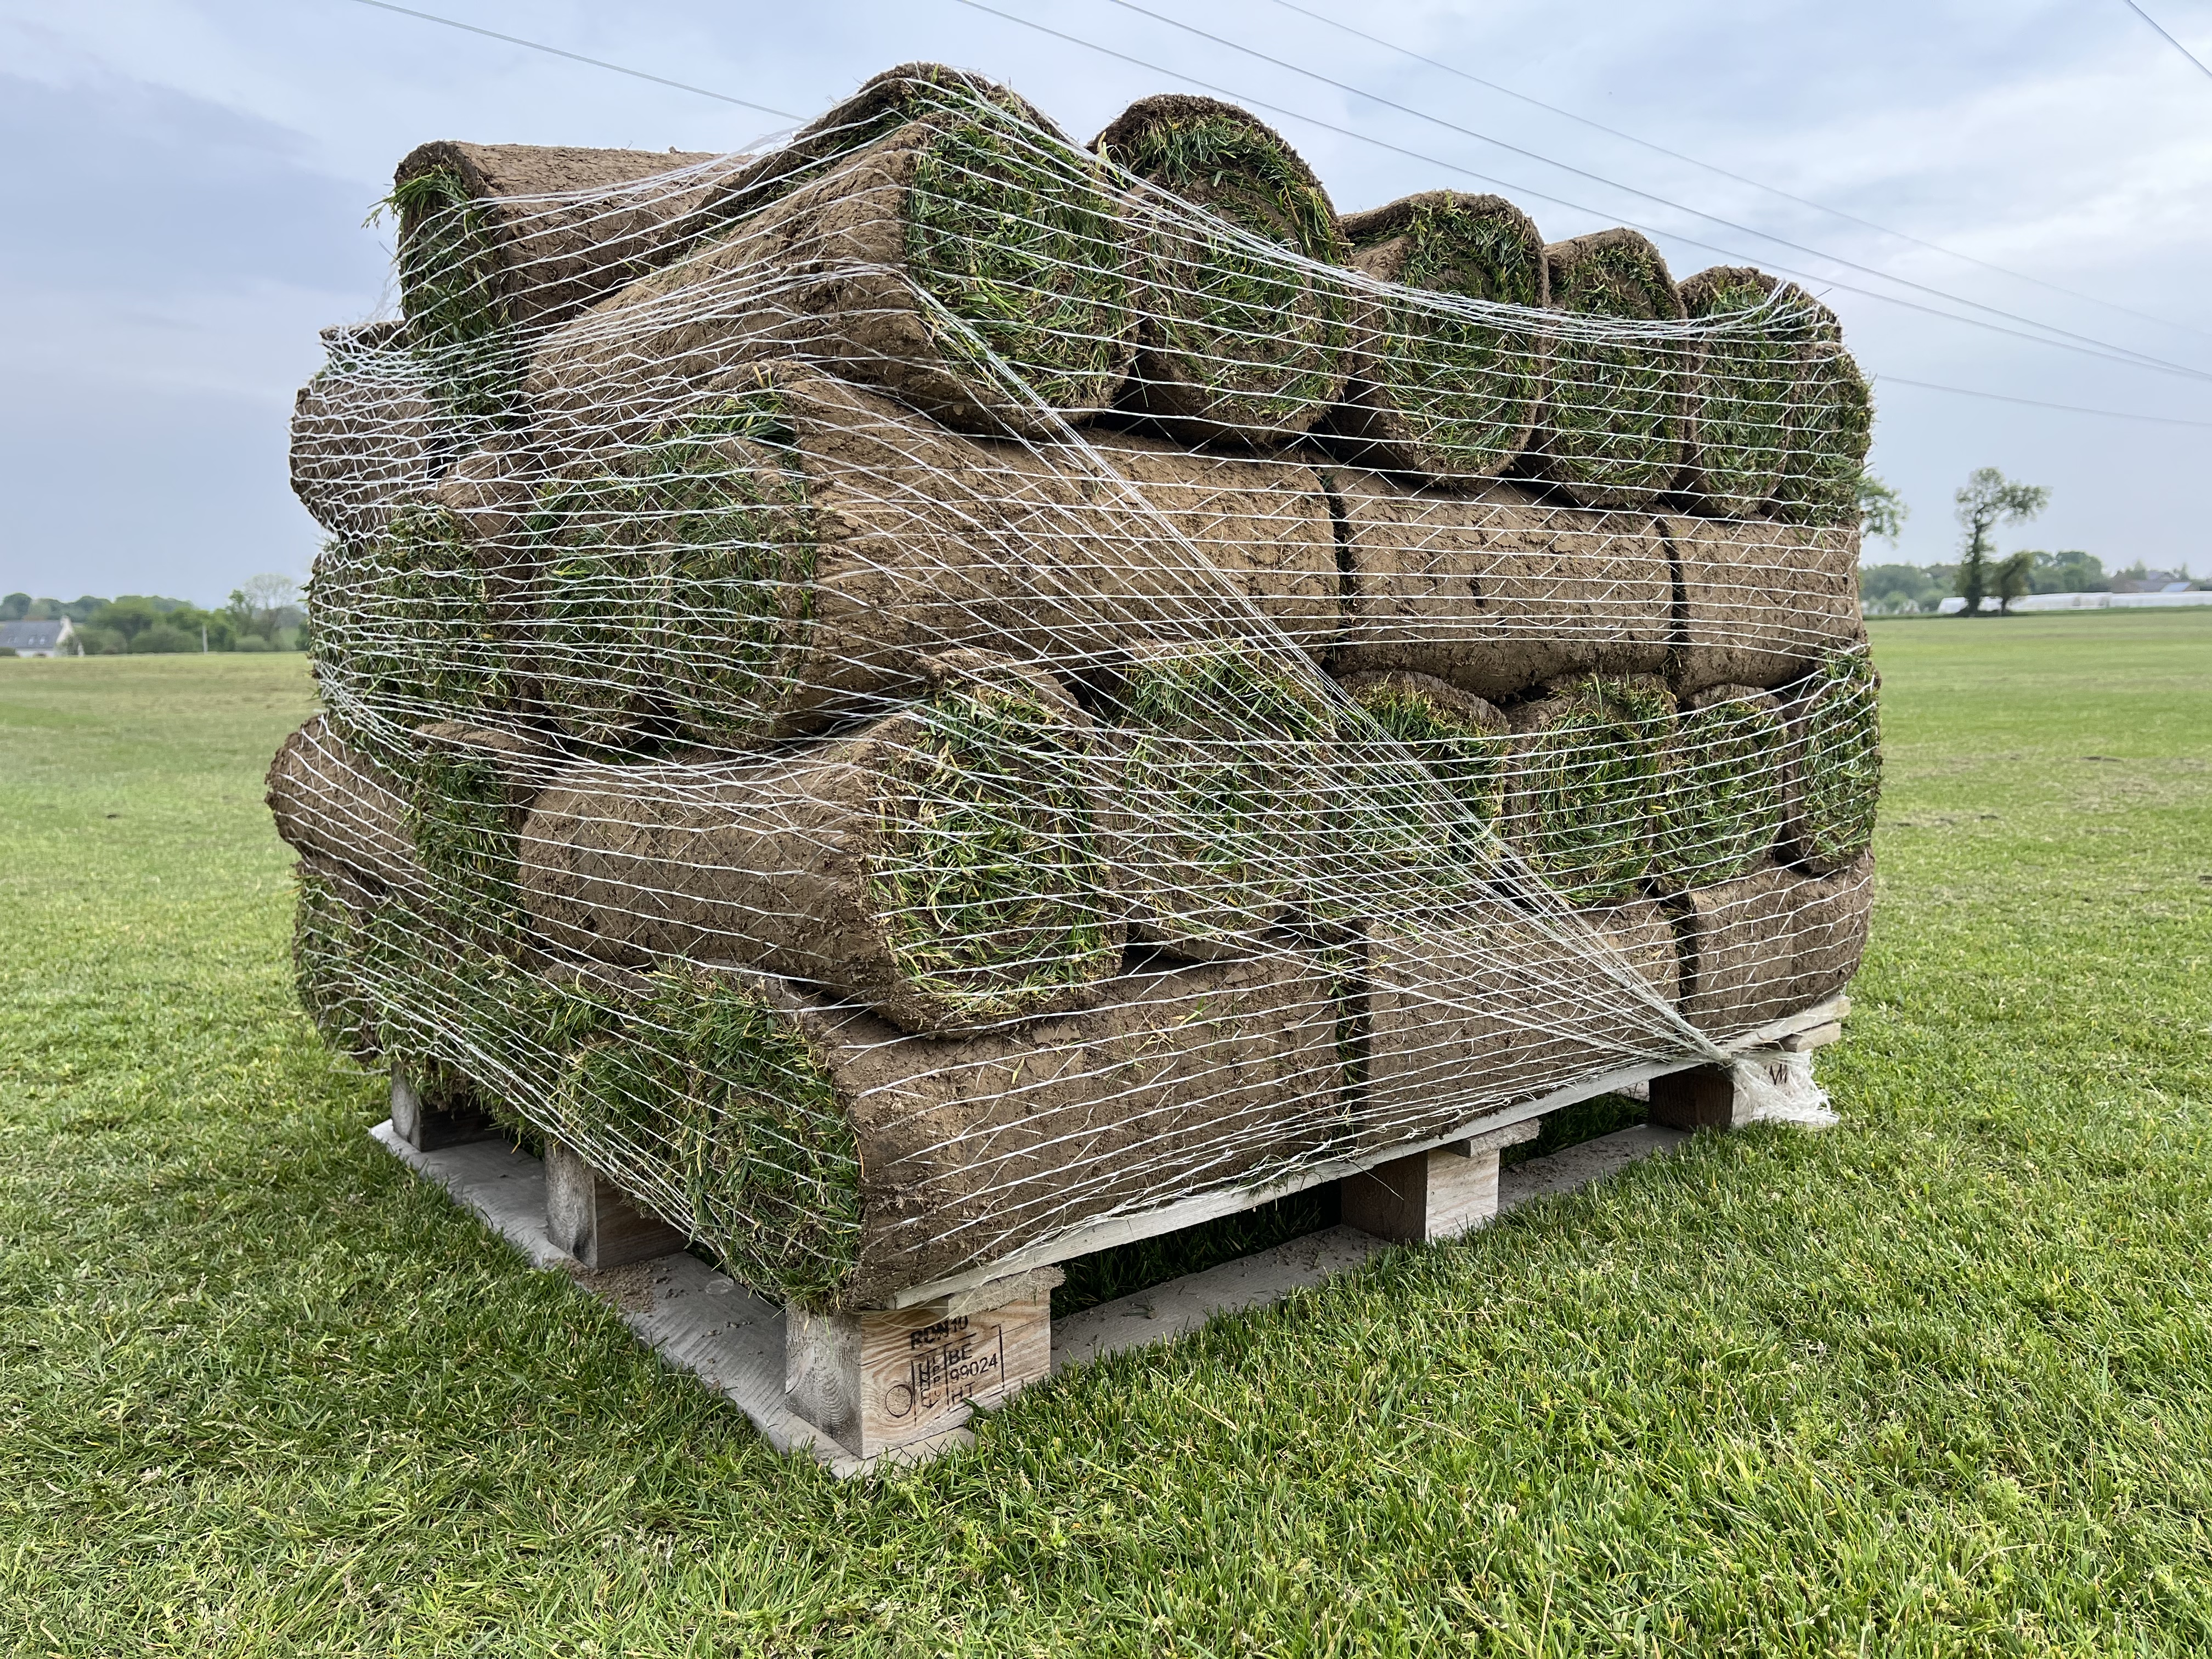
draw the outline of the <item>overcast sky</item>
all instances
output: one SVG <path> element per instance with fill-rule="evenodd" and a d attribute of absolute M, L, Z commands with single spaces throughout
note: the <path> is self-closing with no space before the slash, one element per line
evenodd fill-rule
<path fill-rule="evenodd" d="M 1880 401 L 1874 463 L 1913 512 L 1900 551 L 1870 544 L 1869 560 L 1952 556 L 1951 490 L 1979 465 L 2052 488 L 2051 512 L 2004 545 L 2087 548 L 2114 568 L 2136 559 L 2212 572 L 2200 507 L 2212 442 L 2212 80 L 2119 0 L 1865 1 L 1425 4 L 1400 0 L 1145 0 L 1145 9 L 1223 37 L 1211 42 L 1113 0 L 813 0 L 805 4 L 426 0 L 420 9 L 808 117 L 893 63 L 932 58 L 1007 81 L 1084 139 L 1138 95 L 1170 88 L 1224 91 L 1257 106 L 1300 148 L 1346 211 L 1431 187 L 1496 188 L 1522 204 L 1553 239 L 1624 222 L 1654 232 L 1679 276 L 1721 262 L 1803 275 L 1838 311 Z M 257 571 L 305 575 L 318 533 L 286 486 L 286 425 L 293 392 L 319 365 L 318 327 L 390 313 L 389 234 L 362 225 L 400 155 L 425 139 L 742 149 L 793 122 L 346 0 L 0 0 L 0 211 L 11 233 L 0 246 L 0 592 L 160 592 L 211 604 Z M 2144 0 L 2166 27 L 2212 63 L 2212 0 Z M 2154 424 L 1957 396 L 1905 380 L 2203 424 Z M 1469 81 L 1471 75 L 1644 141 L 1620 138 Z M 2021 338 L 2051 328 L 2095 343 L 2074 350 Z M 1392 44 L 1370 45 L 1328 24 L 1333 18 Z M 1993 327 L 1942 319 L 1929 311 L 1969 312 Z M 2180 373 L 2109 361 L 2143 354 Z"/>

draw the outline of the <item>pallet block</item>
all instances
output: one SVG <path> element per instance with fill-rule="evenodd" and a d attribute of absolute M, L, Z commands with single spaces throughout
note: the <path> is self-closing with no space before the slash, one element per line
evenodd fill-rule
<path fill-rule="evenodd" d="M 686 1236 L 641 1207 L 608 1181 L 581 1156 L 560 1143 L 549 1141 L 544 1151 L 547 1231 L 551 1242 L 590 1269 L 603 1269 L 650 1260 L 684 1250 L 690 1243 Z"/>
<path fill-rule="evenodd" d="M 1540 1131 L 1540 1121 L 1533 1119 L 1381 1164 L 1342 1180 L 1340 1188 L 1342 1223 L 1393 1242 L 1423 1243 L 1458 1236 L 1489 1222 L 1498 1214 L 1501 1152 L 1504 1147 L 1533 1140 Z"/>
<path fill-rule="evenodd" d="M 1738 1129 L 1763 1117 L 1776 1117 L 1809 1127 L 1824 1127 L 1834 1121 L 1811 1081 L 1809 1054 L 1841 1037 L 1841 1015 L 1849 1006 L 1839 999 L 1839 1018 L 1784 1036 L 1771 1047 L 1747 1049 L 1735 1055 L 1728 1066 L 1703 1066 L 1653 1077 L 1649 1086 L 1651 1121 L 1686 1131 Z M 1801 1110 L 1775 1111 L 1778 1097 L 1785 1098 L 1793 1090 L 1808 1096 L 1811 1103 Z"/>
<path fill-rule="evenodd" d="M 426 1105 L 411 1083 L 395 1073 L 391 1079 L 390 1107 L 392 1126 L 400 1139 L 418 1151 L 428 1152 L 500 1137 L 504 1132 L 488 1113 L 478 1106 L 444 1110 Z"/>
<path fill-rule="evenodd" d="M 975 1407 L 997 1403 L 1028 1384 L 1044 1380 L 1051 1370 L 1050 1291 L 1064 1276 L 1057 1267 L 1024 1273 L 919 1307 L 825 1314 L 787 1308 L 786 1395 L 791 1410 L 864 1460 L 935 1438 L 963 1426 Z"/>

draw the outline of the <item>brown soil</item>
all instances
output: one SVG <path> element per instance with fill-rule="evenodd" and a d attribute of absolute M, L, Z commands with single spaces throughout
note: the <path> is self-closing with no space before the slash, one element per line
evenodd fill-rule
<path fill-rule="evenodd" d="M 437 456 L 440 422 L 415 360 L 395 339 L 400 325 L 381 323 L 323 330 L 329 361 L 296 395 L 290 428 L 289 469 L 293 492 L 321 526 L 336 537 L 357 538 L 375 533 L 398 500 L 423 484 Z"/>
<path fill-rule="evenodd" d="M 339 741 L 330 731 L 327 717 L 319 714 L 283 741 L 268 770 L 265 797 L 280 836 L 301 854 L 336 866 L 378 890 L 402 892 L 422 904 L 432 900 L 431 886 L 418 861 L 407 820 L 406 787 L 400 780 Z"/>
<path fill-rule="evenodd" d="M 1680 619 L 1668 677 L 1680 692 L 1731 683 L 1769 689 L 1796 678 L 1826 651 L 1863 642 L 1867 637 L 1856 586 L 1861 538 L 1856 528 L 1808 528 L 1760 521 L 1738 522 L 1671 516 L 1660 520 L 1681 577 Z"/>
<path fill-rule="evenodd" d="M 881 720 L 856 733 L 760 761 L 701 756 L 628 766 L 584 764 L 567 769 L 541 797 L 522 830 L 520 886 L 532 924 L 552 944 L 585 955 L 640 965 L 662 955 L 725 961 L 835 989 L 908 1031 L 956 1032 L 1082 1006 L 1096 994 L 1096 981 L 1117 971 L 1125 933 L 1105 892 L 1054 890 L 1029 941 L 1002 933 L 991 941 L 1001 966 L 991 974 L 918 978 L 900 951 L 904 932 L 876 884 L 900 826 L 940 808 L 915 793 L 930 751 L 931 728 L 916 713 Z M 938 659 L 941 683 L 1016 690 L 1069 732 L 1068 758 L 1080 761 L 1091 724 L 1049 678 L 979 651 Z M 1036 771 L 1039 790 L 1082 788 L 1037 739 L 997 755 L 991 764 Z M 1095 836 L 1109 815 L 1105 769 L 1093 763 L 1088 819 Z M 1097 930 L 1081 960 L 1063 960 L 1069 916 L 1080 915 Z M 1079 823 L 1055 820 L 1061 836 L 1080 832 Z"/>
<path fill-rule="evenodd" d="M 1494 900 L 1455 912 L 1449 928 L 1424 936 L 1379 921 L 1365 928 L 1363 1011 L 1367 1084 L 1358 1116 L 1360 1145 L 1376 1149 L 1449 1133 L 1479 1115 L 1632 1065 L 1677 1046 L 1661 1012 L 1641 1000 L 1607 969 L 1609 959 L 1670 1002 L 1677 993 L 1678 962 L 1673 925 L 1657 903 L 1644 901 L 1577 915 L 1554 928 Z"/>
<path fill-rule="evenodd" d="M 1350 568 L 1344 645 L 1335 660 L 1340 672 L 1406 672 L 1433 675 L 1488 699 L 1508 697 L 1540 681 L 1582 672 L 1632 673 L 1655 672 L 1665 664 L 1672 610 L 1671 575 L 1665 542 L 1648 516 L 1538 507 L 1524 491 L 1500 483 L 1472 498 L 1408 488 L 1371 472 L 1333 468 L 1323 473 L 1340 505 Z"/>
<path fill-rule="evenodd" d="M 1721 1036 L 1750 1030 L 1811 1006 L 1842 989 L 1856 970 L 1864 951 L 1873 899 L 1873 860 L 1870 852 L 1842 872 L 1816 877 L 1772 866 L 1732 883 L 1694 890 L 1686 896 L 1677 922 L 1684 963 L 1683 1014 L 1710 1036 Z"/>
<path fill-rule="evenodd" d="M 943 1041 L 903 1035 L 874 1017 L 784 991 L 781 999 L 812 1046 L 856 1132 L 862 1175 L 863 1234 L 860 1263 L 840 1300 L 849 1306 L 878 1305 L 896 1291 L 947 1276 L 1116 1211 L 1145 1209 L 1312 1160 L 1339 1131 L 1341 1107 L 1335 1012 L 1328 979 L 1310 960 L 1281 940 L 1267 957 L 1241 963 L 1139 969 L 1106 982 L 1094 1007 L 1011 1032 Z"/>

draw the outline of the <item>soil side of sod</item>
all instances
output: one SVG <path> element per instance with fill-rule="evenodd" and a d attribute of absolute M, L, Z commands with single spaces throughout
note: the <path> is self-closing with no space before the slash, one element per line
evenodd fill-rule
<path fill-rule="evenodd" d="M 2204 1014 L 2212 921 L 2212 611 L 1875 626 L 1887 768 L 1876 934 L 1844 1039 L 1821 1060 L 1843 1126 L 1711 1137 L 1584 1193 L 1540 1200 L 1464 1243 L 1396 1251 L 1314 1293 L 1058 1379 L 981 1424 L 977 1445 L 910 1474 L 849 1485 L 770 1453 L 739 1415 L 641 1350 L 612 1311 L 521 1262 L 368 1141 L 380 1085 L 331 1057 L 291 999 L 289 862 L 259 801 L 261 769 L 310 705 L 299 659 L 225 655 L 0 662 L 0 882 L 10 921 L 0 992 L 0 1650 L 27 1653 L 2189 1653 L 2212 1645 L 2212 1039 Z"/>

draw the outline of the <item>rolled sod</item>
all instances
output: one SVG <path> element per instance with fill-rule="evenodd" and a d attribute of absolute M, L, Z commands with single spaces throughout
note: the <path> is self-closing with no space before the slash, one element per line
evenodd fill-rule
<path fill-rule="evenodd" d="M 513 734 L 446 721 L 413 731 L 376 729 L 367 741 L 346 742 L 332 716 L 318 715 L 285 741 L 269 769 L 266 796 L 281 836 L 305 857 L 339 870 L 372 891 L 397 893 L 450 928 L 480 939 L 506 940 L 518 933 L 521 915 L 515 890 L 518 828 L 540 779 L 550 771 L 542 753 Z"/>
<path fill-rule="evenodd" d="M 289 475 L 294 494 L 324 530 L 337 537 L 358 539 L 380 531 L 393 506 L 428 483 L 434 466 L 443 464 L 446 435 L 420 365 L 399 338 L 401 325 L 380 323 L 322 330 L 327 362 L 296 395 L 289 432 Z"/>
<path fill-rule="evenodd" d="M 332 540 L 316 558 L 309 582 L 310 656 L 325 701 L 355 732 L 381 724 L 405 727 L 463 712 L 511 707 L 519 690 L 509 632 L 499 604 L 507 555 L 482 541 L 465 514 L 433 495 L 414 497 L 393 509 L 379 532 L 357 541 Z"/>
<path fill-rule="evenodd" d="M 1499 824 L 1503 836 L 1565 905 L 1585 908 L 1636 899 L 1655 858 L 1655 823 L 1664 798 L 1666 758 L 1674 719 L 1674 702 L 1662 683 L 1650 677 L 1589 678 L 1552 684 L 1509 711 L 1507 796 Z"/>
<path fill-rule="evenodd" d="M 1781 828 L 1788 758 L 1788 732 L 1782 705 L 1774 696 L 1748 685 L 1721 685 L 1682 699 L 1663 757 L 1664 775 L 1655 823 L 1650 882 L 1669 892 L 1740 878 L 1772 854 Z"/>
<path fill-rule="evenodd" d="M 1802 676 L 1812 662 L 1830 652 L 1863 646 L 1867 636 L 1857 589 L 1860 539 L 1856 526 L 1804 527 L 1760 521 L 1738 523 L 1668 515 L 1662 521 L 1680 581 L 1680 621 L 1668 672 L 1678 691 L 1686 693 L 1720 684 L 1740 684 L 1770 689 Z"/>
<path fill-rule="evenodd" d="M 530 374 L 530 399 L 542 418 L 581 431 L 656 419 L 686 394 L 745 363 L 795 356 L 888 392 L 912 407 L 963 430 L 1047 434 L 1113 402 L 1133 350 L 1127 236 L 1095 159 L 988 100 L 975 100 L 907 122 L 590 311 L 544 343 Z"/>
<path fill-rule="evenodd" d="M 1085 1221 L 1240 1182 L 1256 1183 L 1321 1156 L 1340 1126 L 1343 1103 L 1332 981 L 1286 943 L 1250 962 L 1174 967 L 1155 963 L 1114 977 L 1086 1010 L 967 1037 L 920 1036 L 780 979 L 678 962 L 643 975 L 617 969 L 524 971 L 512 961 L 436 935 L 434 924 L 387 902 L 373 919 L 361 971 L 376 1004 L 384 1051 L 410 1073 L 495 1101 L 503 1115 L 570 1145 L 620 1187 L 708 1248 L 740 1280 L 773 1298 L 820 1308 L 880 1305 L 896 1291 L 988 1262 Z"/>
<path fill-rule="evenodd" d="M 1325 839 L 1324 794 L 1334 717 L 1322 690 L 1285 665 L 1237 641 L 1204 645 L 1165 641 L 1133 647 L 1119 668 L 1111 699 L 1118 728 L 1120 837 L 1117 872 L 1134 937 L 1200 960 L 1251 954 L 1261 934 L 1311 892 Z"/>
<path fill-rule="evenodd" d="M 1107 774 L 1088 719 L 1049 677 L 984 652 L 949 653 L 929 665 L 936 685 L 927 701 L 854 733 L 762 759 L 696 758 L 571 768 L 539 797 L 521 835 L 524 897 L 536 930 L 562 949 L 633 964 L 671 956 L 731 963 L 826 988 L 910 1031 L 958 1032 L 1083 1006 L 1119 969 L 1125 936 L 1109 863 Z"/>
<path fill-rule="evenodd" d="M 1750 267 L 1712 267 L 1683 281 L 1680 292 L 1688 319 L 1711 325 L 1700 337 L 1701 352 L 1688 388 L 1687 452 L 1679 488 L 1700 498 L 1707 512 L 1722 518 L 1747 519 L 1762 510 L 1780 484 L 1790 452 L 1790 424 L 1819 307 L 1798 289 Z"/>
<path fill-rule="evenodd" d="M 1475 496 L 1408 487 L 1375 473 L 1347 469 L 1325 470 L 1340 514 L 1347 572 L 1344 642 L 1334 660 L 1340 673 L 1407 672 L 1431 675 L 1493 701 L 1517 694 L 1540 682 L 1578 673 L 1649 674 L 1665 666 L 1672 624 L 1673 581 L 1666 544 L 1648 516 L 1537 506 L 1527 492 L 1510 484 L 1492 485 Z"/>
<path fill-rule="evenodd" d="M 1825 655 L 1811 672 L 1778 694 L 1789 722 L 1788 780 L 1784 836 L 1793 861 L 1819 874 L 1850 865 L 1871 845 L 1880 796 L 1882 757 L 1879 705 L 1880 679 L 1865 652 L 1839 651 Z"/>
<path fill-rule="evenodd" d="M 360 939 L 375 898 L 343 866 L 304 854 L 296 866 L 291 958 L 295 995 L 326 1042 L 337 1051 L 360 1064 L 369 1065 L 379 1058 L 374 1008 L 357 971 Z"/>
<path fill-rule="evenodd" d="M 851 95 L 796 131 L 788 141 L 757 156 L 743 158 L 708 194 L 692 228 L 695 240 L 710 240 L 813 180 L 853 155 L 915 122 L 952 116 L 1065 145 L 1069 141 L 1051 119 L 1013 90 L 978 75 L 935 64 L 915 61 L 872 76 Z"/>
<path fill-rule="evenodd" d="M 1494 863 L 1498 845 L 1494 833 L 1504 795 L 1507 720 L 1492 703 L 1431 676 L 1400 672 L 1351 676 L 1341 682 L 1345 692 L 1419 769 L 1432 787 L 1419 790 L 1379 770 L 1357 816 L 1339 809 L 1340 842 L 1350 830 L 1368 830 L 1372 848 L 1343 847 L 1340 855 L 1349 859 L 1365 850 L 1376 857 L 1383 892 L 1414 883 L 1453 884 L 1483 880 Z M 1340 758 L 1335 795 L 1353 793 L 1358 786 Z M 1358 750 L 1349 740 L 1340 750 Z"/>
<path fill-rule="evenodd" d="M 1662 1009 L 1677 994 L 1678 960 L 1673 923 L 1660 905 L 1646 900 L 1585 912 L 1549 926 L 1494 898 L 1481 897 L 1433 915 L 1428 926 L 1379 918 L 1364 928 L 1355 1000 L 1359 1079 L 1354 1118 L 1358 1145 L 1382 1148 L 1449 1133 L 1480 1114 L 1546 1094 L 1680 1048 Z"/>
<path fill-rule="evenodd" d="M 684 240 L 691 221 L 722 174 L 744 158 L 721 159 L 709 154 L 438 142 L 419 146 L 400 161 L 386 205 L 397 214 L 400 301 L 409 341 L 432 376 L 441 409 L 450 419 L 497 423 L 509 418 L 535 337 L 648 271 Z"/>
<path fill-rule="evenodd" d="M 1488 315 L 1472 316 L 1401 291 L 1364 294 L 1352 333 L 1344 399 L 1328 418 L 1328 431 L 1349 459 L 1366 466 L 1440 482 L 1487 479 L 1498 475 L 1529 443 L 1543 381 L 1546 342 L 1540 328 Z M 1543 238 L 1528 216 L 1500 197 L 1438 190 L 1413 196 L 1342 220 L 1353 269 L 1400 290 L 1426 290 L 1455 298 L 1537 309 L 1548 303 L 1548 270 Z"/>
<path fill-rule="evenodd" d="M 576 738 L 619 747 L 659 731 L 702 743 L 755 742 L 871 713 L 916 690 L 916 655 L 972 645 L 1079 669 L 1139 638 L 1274 638 L 1283 629 L 1321 649 L 1334 637 L 1338 574 L 1326 500 L 1310 469 L 1231 465 L 1118 438 L 1103 448 L 1027 447 L 959 436 L 880 396 L 787 364 L 749 379 L 636 443 L 587 453 L 549 481 L 532 522 L 541 580 L 533 670 L 549 714 Z"/>
<path fill-rule="evenodd" d="M 1812 1006 L 1842 989 L 1856 972 L 1865 949 L 1873 899 L 1873 855 L 1867 852 L 1842 869 L 1820 877 L 1772 866 L 1729 883 L 1691 890 L 1677 922 L 1685 965 L 1681 1012 L 1708 1036 L 1721 1036 L 1750 1030 Z"/>
<path fill-rule="evenodd" d="M 1351 286 L 1319 266 L 1341 265 L 1349 252 L 1325 189 L 1286 141 L 1245 110 L 1207 98 L 1174 94 L 1146 97 L 1130 106 L 1094 140 L 1091 149 L 1129 178 L 1139 236 L 1134 269 L 1139 353 L 1121 398 L 1124 407 L 1188 440 L 1265 447 L 1303 434 L 1340 398 L 1348 367 Z"/>
<path fill-rule="evenodd" d="M 1857 528 L 1860 522 L 1858 489 L 1870 444 L 1874 410 L 1870 388 L 1843 342 L 1840 325 L 1830 310 L 1814 301 L 1812 337 L 1804 350 L 1789 428 L 1787 460 L 1769 508 L 1773 517 L 1790 524 Z"/>
<path fill-rule="evenodd" d="M 1638 507 L 1653 506 L 1674 487 L 1686 454 L 1689 412 L 1687 398 L 1698 363 L 1698 343 L 1679 326 L 1686 313 L 1659 250 L 1638 233 L 1619 228 L 1551 245 L 1547 250 L 1550 302 L 1555 308 L 1593 320 L 1579 327 L 1569 318 L 1556 323 L 1529 459 L 1538 471 L 1579 505 Z"/>

